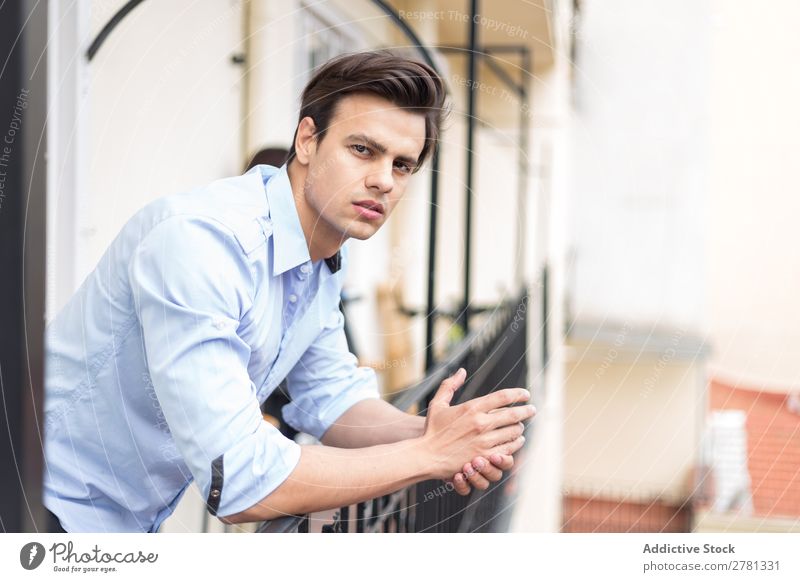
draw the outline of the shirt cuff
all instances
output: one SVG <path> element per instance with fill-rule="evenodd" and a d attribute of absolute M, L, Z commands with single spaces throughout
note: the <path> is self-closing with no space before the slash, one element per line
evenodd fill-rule
<path fill-rule="evenodd" d="M 300 398 L 283 407 L 282 412 L 284 419 L 295 428 L 309 434 L 320 440 L 330 427 L 348 410 L 357 403 L 363 400 L 380 398 L 375 372 L 370 368 L 362 367 L 357 369 L 356 373 L 353 378 L 335 382 L 325 387 L 325 398 L 315 398 L 313 389 L 306 393 L 302 394 Z"/>
<path fill-rule="evenodd" d="M 225 517 L 247 510 L 270 494 L 288 478 L 300 460 L 301 450 L 300 446 L 284 436 L 274 427 L 266 422 L 262 422 L 256 432 L 243 439 L 222 455 L 221 467 L 211 469 L 209 483 L 204 492 L 209 502 L 218 496 L 219 502 L 215 512 L 217 516 Z"/>

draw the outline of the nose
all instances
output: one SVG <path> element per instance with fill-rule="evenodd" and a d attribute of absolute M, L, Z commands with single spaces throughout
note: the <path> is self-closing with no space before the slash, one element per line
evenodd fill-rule
<path fill-rule="evenodd" d="M 390 162 L 387 164 L 383 163 L 379 166 L 375 166 L 367 176 L 365 182 L 366 187 L 374 193 L 383 195 L 387 195 L 392 191 L 394 184 L 392 163 Z"/>

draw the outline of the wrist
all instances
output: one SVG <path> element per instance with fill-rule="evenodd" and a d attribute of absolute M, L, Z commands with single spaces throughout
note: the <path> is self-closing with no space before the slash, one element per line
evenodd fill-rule
<path fill-rule="evenodd" d="M 407 441 L 410 445 L 409 453 L 412 459 L 410 459 L 419 480 L 425 480 L 438 479 L 441 472 L 440 463 L 432 447 L 429 439 L 424 434 Z"/>
<path fill-rule="evenodd" d="M 418 416 L 409 414 L 408 428 L 409 438 L 420 438 L 424 436 L 425 428 L 425 417 Z"/>

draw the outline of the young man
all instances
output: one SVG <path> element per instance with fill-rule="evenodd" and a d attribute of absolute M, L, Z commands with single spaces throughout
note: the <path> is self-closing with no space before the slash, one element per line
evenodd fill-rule
<path fill-rule="evenodd" d="M 338 304 L 345 260 L 342 245 L 348 238 L 367 239 L 381 227 L 403 195 L 408 181 L 436 144 L 445 94 L 442 82 L 428 66 L 384 53 L 363 53 L 338 58 L 322 67 L 306 87 L 288 167 L 259 166 L 242 176 L 221 180 L 191 193 L 165 197 L 145 207 L 129 221 L 85 282 L 47 331 L 45 504 L 67 531 L 156 531 L 194 479 L 213 514 L 231 524 L 331 508 L 382 495 L 427 478 L 452 479 L 461 494 L 499 479 L 522 444 L 522 422 L 534 414 L 531 406 L 507 406 L 530 398 L 526 389 L 506 389 L 458 406 L 449 406 L 453 393 L 465 380 L 463 369 L 442 384 L 425 418 L 404 414 L 379 398 L 373 371 L 358 366 L 347 348 Z M 262 420 L 259 406 L 285 377 L 292 401 L 283 410 L 288 423 L 320 439 L 324 446 L 299 446 Z"/>

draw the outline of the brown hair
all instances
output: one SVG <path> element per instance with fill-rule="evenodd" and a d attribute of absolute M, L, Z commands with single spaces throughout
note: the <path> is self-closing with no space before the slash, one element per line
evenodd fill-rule
<path fill-rule="evenodd" d="M 271 147 L 269 148 L 264 148 L 258 151 L 247 165 L 245 169 L 245 172 L 258 165 L 264 164 L 276 167 L 280 167 L 287 161 L 288 150 L 282 147 Z"/>
<path fill-rule="evenodd" d="M 437 143 L 443 118 L 445 114 L 445 89 L 443 81 L 431 67 L 423 63 L 385 51 L 371 51 L 343 55 L 330 60 L 317 70 L 303 91 L 298 124 L 304 117 L 312 117 L 317 130 L 317 140 L 322 140 L 334 115 L 338 102 L 344 97 L 355 94 L 368 94 L 383 98 L 397 106 L 425 116 L 426 140 L 418 160 L 417 170 L 423 164 Z M 295 155 L 297 129 L 287 159 L 291 161 Z"/>

